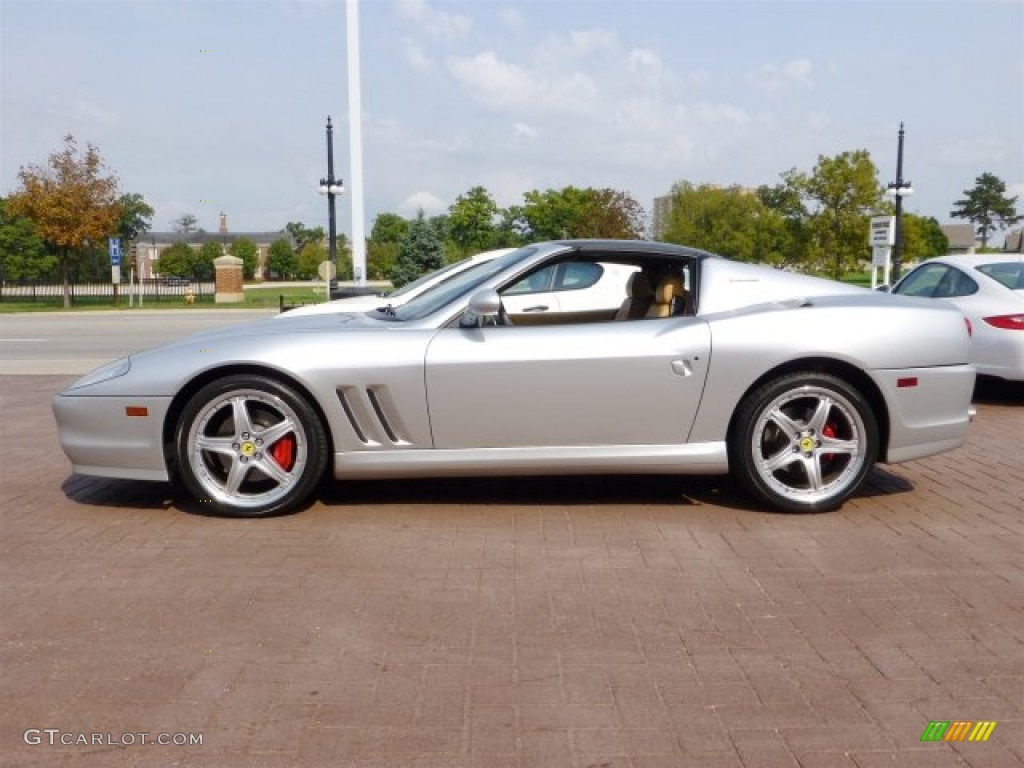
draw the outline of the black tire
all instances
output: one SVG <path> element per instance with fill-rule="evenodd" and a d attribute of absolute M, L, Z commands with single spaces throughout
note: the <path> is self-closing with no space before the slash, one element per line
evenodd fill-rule
<path fill-rule="evenodd" d="M 759 387 L 744 398 L 737 410 L 729 446 L 731 467 L 735 476 L 752 495 L 774 508 L 788 512 L 821 512 L 836 509 L 860 488 L 878 456 L 879 435 L 877 423 L 869 403 L 857 389 L 838 377 L 825 373 L 798 372 L 781 376 Z"/>
<path fill-rule="evenodd" d="M 328 440 L 321 420 L 306 399 L 289 386 L 265 376 L 232 375 L 206 385 L 190 399 L 183 411 L 175 432 L 175 450 L 178 471 L 185 486 L 204 508 L 223 515 L 237 517 L 268 516 L 293 511 L 307 499 L 323 476 L 328 460 Z"/>

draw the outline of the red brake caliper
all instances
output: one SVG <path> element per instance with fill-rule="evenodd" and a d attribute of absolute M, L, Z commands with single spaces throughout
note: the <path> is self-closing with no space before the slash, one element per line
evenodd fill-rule
<path fill-rule="evenodd" d="M 275 443 L 270 449 L 270 454 L 273 458 L 284 470 L 289 471 L 292 469 L 295 459 L 295 437 L 290 434 L 283 437 Z"/>
<path fill-rule="evenodd" d="M 822 435 L 827 438 L 834 439 L 836 436 L 836 431 L 834 425 L 830 423 L 827 423 L 822 430 Z M 822 460 L 828 461 L 834 458 L 834 454 L 827 453 L 822 455 Z"/>

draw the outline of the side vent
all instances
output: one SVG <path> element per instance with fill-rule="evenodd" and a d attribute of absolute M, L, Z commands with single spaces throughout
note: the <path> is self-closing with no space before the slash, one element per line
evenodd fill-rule
<path fill-rule="evenodd" d="M 384 445 L 402 446 L 410 443 L 401 436 L 404 431 L 385 387 L 357 387 L 349 386 L 337 388 L 336 393 L 340 404 L 358 440 L 366 446 L 377 447 Z"/>
<path fill-rule="evenodd" d="M 398 443 L 399 441 L 386 415 L 383 410 L 375 388 L 368 388 L 366 391 L 367 396 L 380 424 L 388 438 L 393 443 Z"/>

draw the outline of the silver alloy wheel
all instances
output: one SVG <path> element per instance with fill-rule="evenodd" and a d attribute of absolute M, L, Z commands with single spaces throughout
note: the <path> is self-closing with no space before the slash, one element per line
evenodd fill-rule
<path fill-rule="evenodd" d="M 769 402 L 761 411 L 752 431 L 751 452 L 754 468 L 763 483 L 782 497 L 810 505 L 842 495 L 860 478 L 863 467 L 869 460 L 866 447 L 867 429 L 858 409 L 840 393 L 826 387 L 807 385 L 787 390 Z"/>
<path fill-rule="evenodd" d="M 235 389 L 223 393 L 202 406 L 193 421 L 187 437 L 187 457 L 191 471 L 202 488 L 213 500 L 236 508 L 249 509 L 273 505 L 289 494 L 301 479 L 307 462 L 307 439 L 301 418 L 282 398 L 257 389 Z"/>

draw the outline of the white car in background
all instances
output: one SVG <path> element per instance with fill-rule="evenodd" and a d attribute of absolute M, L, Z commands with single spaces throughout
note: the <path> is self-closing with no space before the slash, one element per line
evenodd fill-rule
<path fill-rule="evenodd" d="M 893 287 L 892 292 L 899 295 L 943 299 L 959 308 L 968 321 L 972 331 L 971 360 L 979 374 L 1024 382 L 1024 254 L 988 253 L 965 255 L 949 255 L 922 262 Z"/>
<path fill-rule="evenodd" d="M 626 287 L 636 267 L 607 263 L 561 263 L 538 271 L 507 289 L 503 299 L 503 306 L 509 322 L 519 325 L 537 324 L 547 317 L 558 315 L 567 321 L 585 321 L 590 314 L 596 318 L 617 311 L 626 298 Z M 296 308 L 276 316 L 280 318 L 337 313 L 359 313 L 389 307 L 393 310 L 431 289 L 440 288 L 455 277 L 474 270 L 515 249 L 500 249 L 481 253 L 453 263 L 426 275 L 388 294 L 350 297 Z"/>
<path fill-rule="evenodd" d="M 459 274 L 509 252 L 514 249 L 498 249 L 477 254 L 449 264 L 440 269 L 422 276 L 416 280 L 388 293 L 355 296 L 298 307 L 278 316 L 290 317 L 347 312 L 364 312 L 389 305 L 396 308 L 427 290 Z"/>

